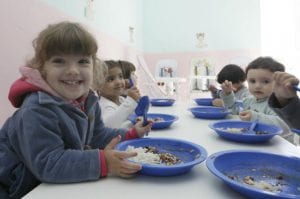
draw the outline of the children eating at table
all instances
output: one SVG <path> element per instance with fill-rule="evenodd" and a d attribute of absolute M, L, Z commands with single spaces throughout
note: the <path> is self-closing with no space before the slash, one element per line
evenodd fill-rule
<path fill-rule="evenodd" d="M 222 99 L 224 103 L 225 107 L 231 109 L 233 114 L 238 114 L 240 119 L 246 121 L 251 121 L 258 120 L 263 123 L 276 125 L 282 128 L 284 132 L 280 135 L 287 140 L 293 143 L 293 135 L 290 130 L 287 124 L 269 107 L 268 103 L 268 99 L 272 93 L 273 89 L 273 74 L 278 71 L 284 72 L 285 68 L 282 64 L 270 57 L 258 57 L 258 58 L 249 63 L 246 69 L 246 76 L 249 90 L 252 95 L 247 97 L 243 99 L 241 104 L 236 102 L 236 98 L 233 93 L 234 89 L 232 82 L 225 80 L 221 85 L 224 95 L 222 95 Z"/>

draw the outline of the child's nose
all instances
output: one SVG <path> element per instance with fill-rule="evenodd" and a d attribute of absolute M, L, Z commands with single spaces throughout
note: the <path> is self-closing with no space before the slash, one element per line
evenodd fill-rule
<path fill-rule="evenodd" d="M 125 82 L 124 79 L 120 78 L 116 78 L 117 83 L 120 83 L 118 84 Z"/>
<path fill-rule="evenodd" d="M 255 85 L 256 88 L 261 88 L 262 87 L 262 83 L 257 82 Z"/>
<path fill-rule="evenodd" d="M 73 64 L 69 64 L 69 66 L 67 68 L 67 73 L 70 74 L 79 74 L 79 72 L 77 64 L 71 63 Z"/>

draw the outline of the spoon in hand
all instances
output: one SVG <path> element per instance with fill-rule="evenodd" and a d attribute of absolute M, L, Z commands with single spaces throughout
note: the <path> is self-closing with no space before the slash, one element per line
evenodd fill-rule
<path fill-rule="evenodd" d="M 258 122 L 258 120 L 254 120 L 256 121 L 253 121 L 248 131 L 246 132 L 252 134 L 256 134 L 256 132 L 254 130 Z"/>

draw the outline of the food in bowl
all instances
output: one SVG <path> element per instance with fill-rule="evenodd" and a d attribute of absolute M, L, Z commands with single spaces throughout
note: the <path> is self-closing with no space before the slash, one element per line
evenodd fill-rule
<path fill-rule="evenodd" d="M 207 168 L 216 176 L 221 179 L 233 189 L 251 198 L 257 198 L 280 199 L 287 198 L 292 199 L 300 198 L 300 178 L 299 167 L 300 159 L 295 157 L 269 153 L 260 151 L 246 150 L 230 150 L 228 151 L 221 151 L 210 155 L 206 162 Z"/>
<path fill-rule="evenodd" d="M 225 131 L 231 133 L 246 133 L 250 130 L 247 128 L 233 128 L 227 127 L 229 128 L 215 128 L 218 130 Z M 256 135 L 264 135 L 269 133 L 266 131 L 254 131 Z"/>
<path fill-rule="evenodd" d="M 156 117 L 154 118 L 148 118 L 149 121 L 156 122 L 164 122 L 165 120 L 161 117 Z M 136 121 L 143 121 L 143 117 L 141 116 L 140 116 L 136 118 Z"/>
<path fill-rule="evenodd" d="M 227 127 L 229 128 L 217 128 L 215 129 L 220 130 L 232 133 L 242 133 L 248 130 L 245 128 L 233 128 Z"/>
<path fill-rule="evenodd" d="M 140 147 L 134 148 L 136 147 L 132 146 L 129 145 L 126 150 L 126 151 L 131 152 L 137 152 L 137 156 L 128 159 L 130 160 L 141 163 L 148 164 L 163 164 L 169 166 L 178 164 L 182 161 L 179 158 L 172 154 L 167 152 L 159 152 L 159 150 L 155 147 L 150 146 Z"/>
<path fill-rule="evenodd" d="M 272 183 L 268 182 L 264 180 L 255 180 L 254 177 L 250 176 L 245 176 L 243 180 L 244 183 L 258 188 L 267 191 L 276 192 L 280 192 L 281 190 L 281 186 L 282 186 L 280 182 Z M 281 178 L 280 178 L 278 179 L 283 179 Z"/>

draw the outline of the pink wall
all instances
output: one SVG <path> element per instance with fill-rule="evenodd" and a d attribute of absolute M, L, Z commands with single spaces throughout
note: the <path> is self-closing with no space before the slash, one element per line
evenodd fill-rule
<path fill-rule="evenodd" d="M 157 62 L 161 59 L 173 59 L 177 60 L 178 64 L 177 71 L 176 73 L 178 77 L 186 78 L 186 82 L 181 84 L 179 92 L 181 96 L 181 99 L 186 100 L 190 97 L 190 92 L 191 82 L 189 77 L 194 75 L 190 74 L 192 70 L 191 67 L 191 60 L 196 58 L 201 59 L 207 59 L 211 65 L 214 69 L 216 75 L 220 71 L 222 67 L 230 63 L 233 64 L 237 64 L 244 68 L 245 68 L 248 63 L 260 55 L 260 50 L 230 50 L 226 51 L 224 50 L 222 51 L 211 51 L 189 52 L 163 53 L 157 54 L 144 54 L 145 61 L 146 61 L 150 71 L 155 77 L 156 66 Z"/>
<path fill-rule="evenodd" d="M 221 51 L 212 51 L 190 52 L 184 52 L 168 53 L 152 54 L 148 53 L 143 55 L 145 59 L 151 72 L 154 74 L 155 72 L 156 63 L 161 59 L 173 59 L 177 60 L 178 64 L 178 73 L 180 77 L 188 77 L 190 72 L 191 60 L 195 58 L 204 58 L 208 60 L 215 68 L 216 74 L 224 66 L 230 63 L 235 63 L 240 65 L 245 68 L 248 62 L 254 59 L 260 55 L 259 50 L 230 50 L 226 51 L 225 50 Z"/>
<path fill-rule="evenodd" d="M 0 42 L 1 46 L 0 51 L 0 60 L 2 60 L 0 78 L 1 82 L 0 87 L 1 92 L 0 99 L 1 108 L 0 109 L 0 128 L 4 122 L 15 110 L 10 103 L 7 98 L 8 93 L 10 86 L 19 76 L 18 68 L 25 63 L 26 60 L 30 59 L 33 54 L 33 49 L 31 43 L 33 39 L 37 36 L 37 34 L 49 24 L 58 22 L 64 20 L 77 21 L 77 20 L 56 9 L 36 0 L 25 1 L 15 0 L 0 0 L 1 14 L 0 20 L 1 28 L 1 33 Z M 98 53 L 100 58 L 115 59 L 126 59 L 135 63 L 136 51 L 128 46 L 126 46 L 114 38 L 100 32 L 98 28 L 91 28 L 91 25 L 85 24 L 96 37 L 98 39 L 99 49 Z"/>

